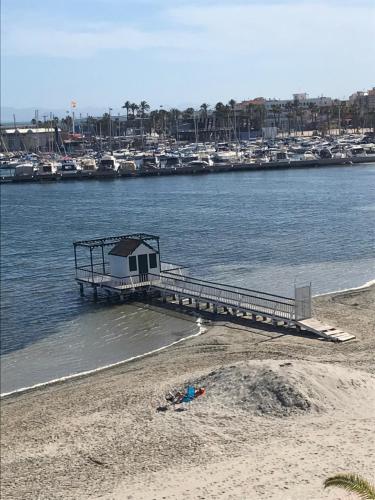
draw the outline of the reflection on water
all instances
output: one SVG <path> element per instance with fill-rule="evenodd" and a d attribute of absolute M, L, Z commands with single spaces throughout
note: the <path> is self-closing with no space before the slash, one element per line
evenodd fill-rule
<path fill-rule="evenodd" d="M 204 176 L 148 178 L 65 183 L 2 185 L 1 292 L 1 314 L 2 391 L 39 382 L 113 362 L 159 347 L 193 332 L 195 324 L 132 305 L 93 304 L 90 300 L 80 298 L 73 276 L 74 265 L 72 240 L 132 232 L 147 232 L 160 235 L 162 259 L 191 266 L 191 275 L 276 293 L 292 294 L 294 284 L 312 281 L 314 294 L 361 285 L 374 277 L 375 193 L 375 166 L 365 165 L 312 170 L 242 172 Z"/>

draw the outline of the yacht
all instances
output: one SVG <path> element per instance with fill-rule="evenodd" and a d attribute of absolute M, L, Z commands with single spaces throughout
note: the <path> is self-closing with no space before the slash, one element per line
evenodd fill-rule
<path fill-rule="evenodd" d="M 101 158 L 98 163 L 98 170 L 101 171 L 110 171 L 117 172 L 119 168 L 120 164 L 118 160 L 112 155 L 108 154 L 104 154 Z"/>

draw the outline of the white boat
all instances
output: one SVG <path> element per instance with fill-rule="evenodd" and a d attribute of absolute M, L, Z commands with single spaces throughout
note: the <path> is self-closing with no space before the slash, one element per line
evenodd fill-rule
<path fill-rule="evenodd" d="M 14 174 L 16 178 L 23 177 L 32 177 L 34 173 L 35 165 L 31 162 L 26 162 L 17 165 L 14 170 Z"/>
<path fill-rule="evenodd" d="M 74 171 L 76 174 L 79 169 L 80 171 L 80 167 L 78 164 L 75 159 L 69 158 L 63 158 L 60 163 L 58 170 L 62 172 L 60 173 L 70 172 L 68 173 L 73 173 Z"/>
<path fill-rule="evenodd" d="M 84 171 L 96 171 L 97 169 L 97 167 L 95 159 L 91 158 L 82 158 L 81 161 L 81 170 Z"/>
<path fill-rule="evenodd" d="M 98 170 L 101 171 L 112 171 L 117 172 L 119 168 L 120 164 L 118 160 L 112 155 L 111 155 L 105 154 L 107 155 L 102 156 L 98 163 Z"/>
<path fill-rule="evenodd" d="M 57 173 L 57 164 L 53 161 L 44 161 L 40 163 L 39 163 L 36 168 L 36 173 L 40 176 L 48 176 Z"/>

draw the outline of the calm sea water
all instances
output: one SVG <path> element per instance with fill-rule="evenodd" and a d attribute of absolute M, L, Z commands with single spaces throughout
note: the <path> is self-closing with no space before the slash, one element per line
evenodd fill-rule
<path fill-rule="evenodd" d="M 146 232 L 160 235 L 162 260 L 188 265 L 192 275 L 272 292 L 292 294 L 294 284 L 312 281 L 314 294 L 358 286 L 375 277 L 375 166 L 369 165 L 285 171 L 227 173 L 215 175 L 128 179 L 98 181 L 8 185 L 2 185 L 1 244 L 1 393 L 112 363 L 153 350 L 196 332 L 197 327 L 193 322 L 151 310 L 147 306 L 94 304 L 87 298 L 80 298 L 75 280 L 72 240 L 136 232 Z"/>

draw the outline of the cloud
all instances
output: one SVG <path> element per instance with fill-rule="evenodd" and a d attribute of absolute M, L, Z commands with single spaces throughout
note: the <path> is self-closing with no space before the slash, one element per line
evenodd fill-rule
<path fill-rule="evenodd" d="M 340 51 L 348 58 L 356 52 L 367 51 L 367 57 L 371 57 L 375 50 L 371 35 L 374 28 L 374 10 L 366 0 L 356 2 L 355 7 L 351 1 L 334 0 L 324 2 L 319 0 L 297 1 L 276 0 L 268 3 L 258 1 L 230 5 L 226 2 L 213 3 L 208 0 L 197 5 L 180 2 L 157 0 L 161 9 L 159 13 L 168 27 L 158 30 L 156 18 L 154 27 L 146 27 L 125 22 L 99 23 L 59 22 L 60 27 L 54 28 L 56 21 L 49 19 L 39 20 L 39 28 L 27 18 L 27 22 L 8 23 L 4 32 L 3 50 L 7 55 L 24 56 L 35 55 L 40 56 L 74 58 L 91 57 L 101 51 L 150 50 L 164 58 L 177 60 L 182 55 L 191 60 L 210 58 L 216 61 L 221 59 L 225 67 L 225 58 L 254 57 L 263 55 L 275 60 L 280 57 L 296 58 L 296 65 L 299 57 L 341 57 Z"/>

